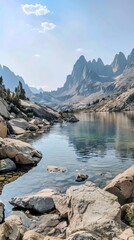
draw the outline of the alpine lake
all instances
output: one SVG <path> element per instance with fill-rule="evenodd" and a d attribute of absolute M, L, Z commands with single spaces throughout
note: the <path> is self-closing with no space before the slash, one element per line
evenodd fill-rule
<path fill-rule="evenodd" d="M 5 205 L 6 215 L 8 215 L 13 207 L 9 203 L 10 199 L 15 196 L 19 196 L 39 191 L 45 188 L 52 188 L 64 193 L 69 186 L 81 184 L 75 181 L 77 176 L 80 174 L 86 174 L 89 176 L 88 180 L 93 182 L 98 186 L 102 188 L 112 179 L 117 175 L 134 164 L 134 112 L 114 113 L 93 113 L 86 111 L 80 111 L 76 116 L 80 121 L 76 123 L 58 123 L 52 126 L 49 131 L 37 137 L 28 140 L 33 146 L 43 153 L 43 157 L 37 166 L 22 174 L 19 172 L 19 178 L 15 177 L 12 182 L 5 184 L 0 197 Z M 65 168 L 66 172 L 59 172 L 51 173 L 47 171 L 47 165 L 61 166 Z"/>

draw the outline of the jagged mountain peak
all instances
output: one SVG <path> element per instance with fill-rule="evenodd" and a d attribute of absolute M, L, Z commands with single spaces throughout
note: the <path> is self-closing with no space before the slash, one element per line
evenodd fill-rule
<path fill-rule="evenodd" d="M 120 53 L 116 54 L 114 59 L 111 65 L 113 70 L 114 75 L 118 75 L 122 73 L 124 70 L 126 66 L 127 62 L 126 58 L 124 54 L 125 53 L 119 52 Z"/>
<path fill-rule="evenodd" d="M 133 48 L 131 52 L 129 56 L 128 54 L 127 63 L 127 67 L 129 67 L 129 68 L 134 66 L 134 50 Z"/>

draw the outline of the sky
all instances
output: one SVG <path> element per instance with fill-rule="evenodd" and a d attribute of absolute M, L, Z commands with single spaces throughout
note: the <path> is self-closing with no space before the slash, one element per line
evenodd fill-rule
<path fill-rule="evenodd" d="M 55 90 L 59 87 L 63 86 L 66 80 L 66 76 L 71 73 L 74 64 L 80 55 L 84 55 L 87 61 L 100 57 L 105 64 L 111 63 L 116 53 L 120 51 L 124 52 L 125 55 L 129 55 L 134 46 L 134 0 L 0 0 L 0 64 L 8 67 L 17 75 L 21 75 L 27 84 L 38 88 L 42 87 L 46 91 Z"/>

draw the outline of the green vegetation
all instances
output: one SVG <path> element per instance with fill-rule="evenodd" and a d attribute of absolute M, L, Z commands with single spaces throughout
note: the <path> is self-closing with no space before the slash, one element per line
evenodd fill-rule
<path fill-rule="evenodd" d="M 126 214 L 125 219 L 128 224 L 132 227 L 134 227 L 134 207 L 133 209 L 129 208 L 126 209 Z"/>
<path fill-rule="evenodd" d="M 7 101 L 12 103 L 16 105 L 17 106 L 19 106 L 19 100 L 21 99 L 25 100 L 23 99 L 26 99 L 25 91 L 23 87 L 21 82 L 19 80 L 19 84 L 18 87 L 15 88 L 15 92 L 11 92 L 10 89 L 6 89 L 4 84 L 3 83 L 3 79 L 1 75 L 0 80 L 0 97 Z"/>
<path fill-rule="evenodd" d="M 33 118 L 34 115 L 33 112 L 28 112 L 27 115 L 27 117 L 32 118 Z"/>

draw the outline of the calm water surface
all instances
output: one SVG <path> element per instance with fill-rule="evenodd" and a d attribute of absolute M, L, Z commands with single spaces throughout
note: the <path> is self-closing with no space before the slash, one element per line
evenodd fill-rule
<path fill-rule="evenodd" d="M 27 173 L 13 182 L 5 185 L 1 197 L 2 200 L 6 206 L 6 215 L 11 211 L 11 206 L 8 202 L 13 196 L 17 196 L 27 194 L 41 190 L 48 187 L 64 192 L 68 186 L 81 184 L 75 182 L 76 176 L 80 173 L 88 174 L 91 181 L 95 182 L 97 186 L 103 187 L 116 175 L 130 166 L 134 163 L 134 113 L 122 113 L 118 114 L 112 113 L 96 113 L 81 112 L 76 116 L 81 120 L 77 123 L 69 123 L 57 124 L 52 127 L 50 131 L 35 139 L 31 139 L 30 143 L 40 151 L 43 153 L 43 157 L 38 166 L 33 168 Z M 54 165 L 66 167 L 66 173 L 51 173 L 47 172 L 47 165 Z"/>

